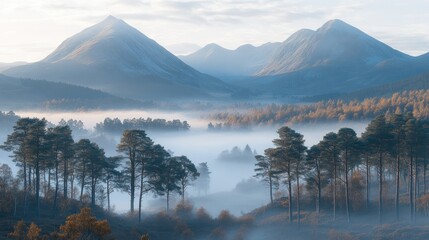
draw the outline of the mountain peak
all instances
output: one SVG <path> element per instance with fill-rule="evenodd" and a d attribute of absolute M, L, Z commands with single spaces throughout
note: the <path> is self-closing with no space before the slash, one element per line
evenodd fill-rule
<path fill-rule="evenodd" d="M 320 31 L 325 32 L 334 30 L 335 31 L 357 31 L 361 32 L 361 31 L 349 24 L 341 20 L 337 19 L 332 19 L 334 20 L 330 20 L 323 25 L 322 26 L 319 30 Z"/>
<path fill-rule="evenodd" d="M 219 45 L 215 43 L 209 43 L 211 44 L 207 44 L 204 48 L 209 50 L 220 49 L 224 48 Z"/>
<path fill-rule="evenodd" d="M 111 15 L 110 15 L 104 19 L 104 20 L 99 23 L 99 24 L 104 25 L 109 25 L 117 23 L 124 23 L 126 24 L 123 20 L 115 17 Z"/>

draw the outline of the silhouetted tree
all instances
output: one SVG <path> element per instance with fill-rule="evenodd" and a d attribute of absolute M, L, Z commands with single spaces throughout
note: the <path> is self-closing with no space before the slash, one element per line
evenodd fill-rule
<path fill-rule="evenodd" d="M 383 162 L 383 157 L 392 150 L 393 139 L 393 135 L 391 133 L 391 127 L 386 121 L 385 117 L 381 115 L 372 120 L 368 126 L 362 136 L 368 144 L 370 150 L 378 156 L 378 164 L 379 190 L 379 222 L 382 223 L 383 207 L 383 203 L 382 199 L 383 191 L 383 173 L 384 169 Z"/>
<path fill-rule="evenodd" d="M 175 158 L 173 159 L 179 163 L 179 179 L 181 190 L 182 200 L 182 204 L 184 204 L 185 200 L 185 198 L 186 188 L 194 182 L 200 175 L 197 170 L 194 164 L 185 156 L 181 156 L 177 157 L 173 157 Z"/>
<path fill-rule="evenodd" d="M 273 159 L 272 159 L 267 156 L 257 155 L 255 158 L 257 162 L 255 165 L 255 171 L 256 173 L 254 177 L 261 178 L 263 182 L 264 181 L 267 182 L 269 187 L 270 201 L 271 205 L 273 202 L 273 187 L 278 185 L 279 173 L 274 170 L 273 161 Z"/>
<path fill-rule="evenodd" d="M 210 176 L 211 172 L 209 170 L 207 162 L 201 162 L 203 163 L 199 163 L 197 167 L 197 170 L 200 175 L 196 181 L 196 188 L 198 191 L 199 194 L 202 190 L 206 195 L 208 191 L 210 186 Z"/>
<path fill-rule="evenodd" d="M 345 201 L 347 221 L 350 223 L 350 204 L 349 195 L 350 197 L 349 190 L 349 179 L 350 161 L 350 157 L 354 154 L 356 154 L 359 146 L 358 139 L 356 133 L 353 129 L 349 128 L 341 128 L 338 132 L 338 144 L 341 156 L 343 161 L 344 166 L 345 180 Z"/>
<path fill-rule="evenodd" d="M 130 210 L 132 214 L 134 212 L 135 186 L 137 176 L 136 175 L 138 160 L 139 151 L 140 151 L 142 147 L 146 145 L 150 140 L 146 135 L 145 131 L 141 130 L 128 130 L 124 131 L 120 142 L 117 147 L 117 151 L 124 154 L 126 158 L 128 158 L 129 162 L 127 162 L 126 170 L 130 173 L 129 179 L 130 185 L 130 190 L 129 188 L 131 198 L 130 205 Z"/>
<path fill-rule="evenodd" d="M 401 159 L 402 149 L 404 148 L 405 134 L 405 117 L 401 114 L 395 114 L 389 119 L 390 125 L 391 123 L 392 128 L 391 128 L 394 141 L 394 147 L 393 151 L 396 156 L 395 183 L 395 212 L 396 220 L 399 221 L 399 197 L 400 185 Z"/>
<path fill-rule="evenodd" d="M 329 174 L 331 175 L 332 197 L 333 216 L 333 220 L 336 220 L 337 196 L 337 184 L 339 159 L 338 161 L 339 156 L 338 135 L 335 133 L 331 132 L 326 134 L 323 138 L 323 140 L 319 143 L 319 147 L 321 152 L 321 157 L 328 167 Z"/>

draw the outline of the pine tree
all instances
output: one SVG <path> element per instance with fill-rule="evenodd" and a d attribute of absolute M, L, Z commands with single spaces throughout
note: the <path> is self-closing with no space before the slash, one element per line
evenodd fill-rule
<path fill-rule="evenodd" d="M 379 190 L 379 222 L 381 223 L 383 219 L 383 201 L 382 197 L 383 193 L 383 176 L 384 168 L 383 161 L 385 155 L 392 151 L 393 140 L 393 136 L 391 133 L 391 127 L 386 121 L 385 116 L 381 115 L 372 120 L 366 129 L 362 137 L 366 141 L 371 152 L 378 155 L 378 164 Z"/>

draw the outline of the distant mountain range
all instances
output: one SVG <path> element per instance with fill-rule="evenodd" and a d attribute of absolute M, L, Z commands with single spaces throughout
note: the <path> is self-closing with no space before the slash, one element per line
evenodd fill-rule
<path fill-rule="evenodd" d="M 101 90 L 115 95 L 137 99 L 149 99 L 154 100 L 201 98 L 210 98 L 214 96 L 230 94 L 231 90 L 227 84 L 211 76 L 198 72 L 184 63 L 157 43 L 123 21 L 114 17 L 110 16 L 103 21 L 67 39 L 52 53 L 44 59 L 35 63 L 8 69 L 4 73 L 11 76 L 29 78 L 43 79 L 51 81 L 57 81 Z"/>
<path fill-rule="evenodd" d="M 190 55 L 181 57 L 188 64 L 203 72 L 211 74 L 216 71 L 216 76 L 230 82 L 238 76 L 242 76 L 234 83 L 239 86 L 245 86 L 254 91 L 259 91 L 268 96 L 309 96 L 332 93 L 338 94 L 390 83 L 421 74 L 429 70 L 429 54 L 413 57 L 394 49 L 370 36 L 356 28 L 340 20 L 331 20 L 315 31 L 303 29 L 293 34 L 281 44 L 274 44 L 270 50 L 263 51 L 266 55 L 254 58 L 261 61 L 258 62 L 250 57 L 239 54 L 239 50 L 229 51 L 217 46 L 211 44 Z M 235 64 L 241 67 L 227 67 Z"/>
<path fill-rule="evenodd" d="M 4 74 L 13 77 L 37 79 L 65 83 L 64 85 L 32 80 L 19 80 L 22 84 L 19 90 L 0 87 L 4 95 L 12 98 L 13 91 L 23 94 L 30 94 L 33 98 L 41 100 L 57 99 L 61 96 L 46 92 L 43 97 L 31 91 L 42 91 L 42 85 L 49 89 L 69 89 L 69 92 L 57 91 L 66 95 L 68 99 L 87 99 L 91 104 L 105 98 L 107 102 L 118 100 L 118 106 L 128 101 L 132 106 L 142 100 L 168 101 L 205 99 L 212 100 L 252 99 L 266 98 L 270 100 L 291 97 L 301 99 L 315 97 L 358 95 L 360 91 L 376 91 L 377 87 L 389 86 L 399 91 L 409 88 L 415 82 L 406 80 L 429 72 L 429 53 L 418 57 L 413 57 L 394 49 L 352 26 L 340 20 L 331 20 L 316 30 L 303 29 L 295 33 L 281 43 L 268 43 L 260 46 L 244 45 L 234 50 L 229 50 L 214 44 L 210 44 L 189 55 L 176 57 L 154 41 L 120 19 L 110 16 L 101 22 L 67 39 L 53 52 L 41 61 L 17 66 L 5 65 L 0 64 Z M 18 82 L 13 78 L 3 77 L 2 83 L 5 87 L 7 81 Z M 35 90 L 23 89 L 25 84 L 32 86 Z M 124 98 L 136 100 L 133 104 Z M 91 94 L 99 97 L 95 102 Z M 70 93 L 77 94 L 74 98 Z"/>
<path fill-rule="evenodd" d="M 55 109 L 106 109 L 121 108 L 144 107 L 150 105 L 133 100 L 121 98 L 93 89 L 66 84 L 39 80 L 23 79 L 13 78 L 0 74 L 0 106 L 3 110 L 8 109 L 32 109 L 36 108 Z"/>
<path fill-rule="evenodd" d="M 179 58 L 199 71 L 221 78 L 245 76 L 251 75 L 258 71 L 272 58 L 274 53 L 281 45 L 280 43 L 267 43 L 258 47 L 248 44 L 244 45 L 234 50 L 228 50 L 216 44 L 210 44 L 192 54 L 184 56 L 179 56 Z"/>

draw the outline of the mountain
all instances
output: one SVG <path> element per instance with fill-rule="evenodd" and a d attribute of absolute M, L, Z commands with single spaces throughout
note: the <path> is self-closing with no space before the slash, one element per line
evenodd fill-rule
<path fill-rule="evenodd" d="M 257 47 L 249 44 L 243 45 L 234 50 L 229 50 L 215 44 L 210 44 L 192 54 L 184 56 L 179 56 L 179 58 L 189 65 L 202 72 L 221 78 L 227 77 L 248 76 L 252 75 L 261 69 L 268 61 L 272 56 L 274 52 L 280 45 L 280 43 L 267 43 Z"/>
<path fill-rule="evenodd" d="M 331 20 L 315 31 L 306 29 L 298 31 L 282 43 L 265 66 L 254 76 L 240 82 L 250 88 L 260 90 L 267 95 L 284 96 L 310 96 L 328 94 L 341 94 L 371 87 L 390 83 L 421 74 L 428 71 L 429 65 L 429 56 L 413 57 L 396 50 L 370 36 L 356 28 L 340 20 Z"/>
<path fill-rule="evenodd" d="M 0 73 L 10 68 L 14 68 L 13 67 L 24 65 L 29 63 L 25 62 L 19 61 L 20 62 L 4 63 L 0 63 Z"/>
<path fill-rule="evenodd" d="M 157 43 L 123 21 L 114 17 L 110 16 L 103 21 L 65 40 L 57 49 L 44 59 L 36 63 L 9 69 L 3 73 L 11 76 L 42 79 L 67 83 L 98 89 L 119 96 L 140 99 L 168 99 L 204 97 L 210 98 L 214 95 L 224 95 L 230 92 L 229 86 L 217 79 L 199 72 L 184 63 Z"/>
<path fill-rule="evenodd" d="M 32 109 L 37 108 L 60 109 L 110 109 L 119 108 L 142 107 L 143 103 L 132 100 L 121 98 L 93 89 L 65 84 L 39 80 L 24 79 L 14 78 L 0 74 L 0 108 L 5 109 L 14 109 L 19 108 Z"/>
<path fill-rule="evenodd" d="M 279 47 L 271 60 L 259 71 L 257 75 L 261 76 L 282 74 L 303 69 L 325 66 L 335 65 L 348 68 L 360 68 L 371 67 L 381 62 L 391 59 L 410 59 L 411 57 L 392 48 L 368 35 L 356 28 L 340 20 L 331 20 L 326 23 L 316 31 L 304 29 L 297 32 L 290 37 Z"/>

